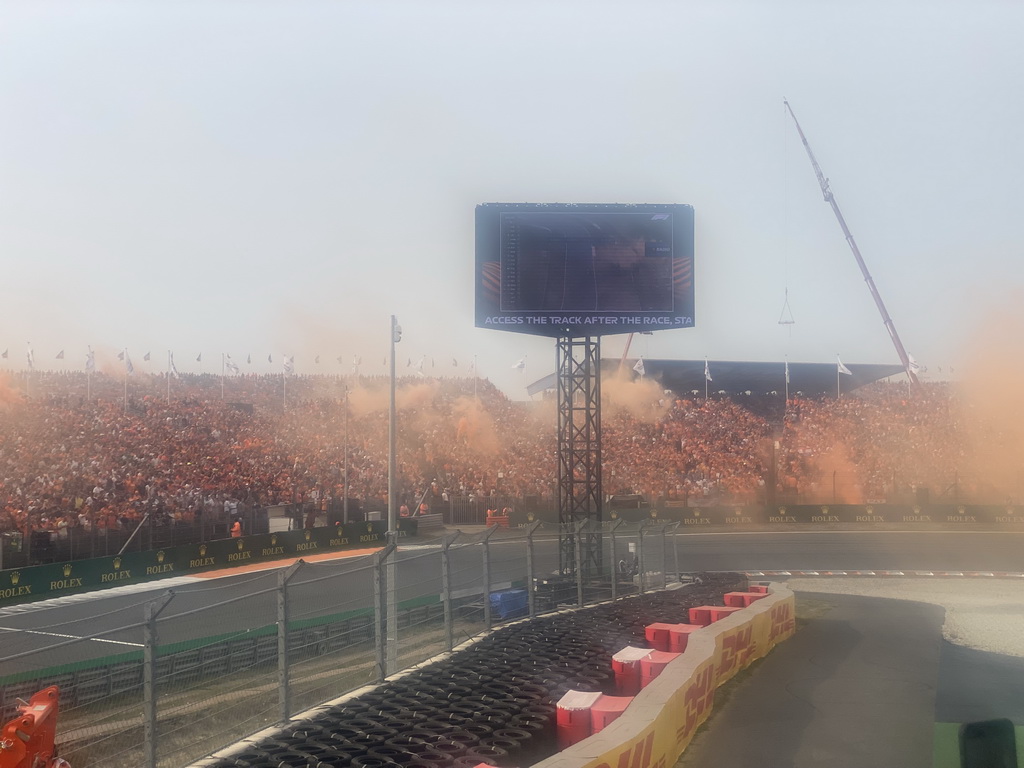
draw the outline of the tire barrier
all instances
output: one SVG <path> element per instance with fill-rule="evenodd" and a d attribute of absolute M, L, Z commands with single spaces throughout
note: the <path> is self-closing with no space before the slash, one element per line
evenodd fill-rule
<path fill-rule="evenodd" d="M 651 623 L 677 623 L 692 608 L 722 601 L 726 592 L 746 591 L 746 579 L 736 574 L 705 574 L 686 588 L 634 596 L 594 607 L 547 616 L 496 630 L 467 648 L 339 704 L 325 706 L 306 720 L 292 723 L 275 736 L 253 744 L 213 765 L 219 768 L 236 765 L 229 760 L 246 762 L 250 768 L 290 768 L 295 765 L 330 768 L 472 768 L 482 763 L 503 768 L 531 765 L 556 753 L 556 702 L 570 690 L 588 690 L 597 696 L 618 694 L 611 655 L 628 645 L 653 651 L 644 633 Z"/>

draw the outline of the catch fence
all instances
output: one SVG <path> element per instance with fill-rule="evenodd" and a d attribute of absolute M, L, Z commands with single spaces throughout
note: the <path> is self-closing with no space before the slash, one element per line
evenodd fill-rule
<path fill-rule="evenodd" d="M 475 535 L 453 533 L 442 538 L 386 547 L 374 554 L 312 563 L 299 562 L 288 568 L 134 594 L 100 596 L 96 599 L 0 614 L 7 643 L 0 667 L 4 717 L 12 717 L 17 701 L 50 684 L 61 687 L 61 701 L 57 742 L 63 755 L 77 768 L 112 765 L 149 768 L 179 768 L 259 730 L 282 723 L 309 708 L 423 662 L 505 622 L 663 587 L 680 577 L 673 525 L 611 523 L 560 529 L 536 523 L 525 529 L 490 528 Z M 559 564 L 559 535 L 573 537 L 576 562 Z"/>

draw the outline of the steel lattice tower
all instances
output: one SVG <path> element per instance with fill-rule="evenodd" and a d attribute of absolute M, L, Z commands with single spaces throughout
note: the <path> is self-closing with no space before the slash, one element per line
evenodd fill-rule
<path fill-rule="evenodd" d="M 602 470 L 600 355 L 600 337 L 571 338 L 563 337 L 557 340 L 558 490 L 560 533 L 560 569 L 563 574 L 575 572 L 575 526 L 582 521 L 592 521 L 582 532 L 582 577 L 595 578 L 601 572 L 601 546 L 598 523 L 602 521 Z"/>

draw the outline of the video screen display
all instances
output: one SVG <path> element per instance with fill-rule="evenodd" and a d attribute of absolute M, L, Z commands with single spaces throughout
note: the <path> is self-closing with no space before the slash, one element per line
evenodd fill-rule
<path fill-rule="evenodd" d="M 482 204 L 476 208 L 476 326 L 549 336 L 591 336 L 694 326 L 693 273 L 694 214 L 688 205 L 605 205 Z"/>

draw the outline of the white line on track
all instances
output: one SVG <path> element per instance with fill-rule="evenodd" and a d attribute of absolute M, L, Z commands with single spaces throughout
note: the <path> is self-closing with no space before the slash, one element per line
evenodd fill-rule
<path fill-rule="evenodd" d="M 746 531 L 698 532 L 681 531 L 676 534 L 682 536 L 754 536 L 777 535 L 833 535 L 838 534 L 861 535 L 910 534 L 920 535 L 945 534 L 953 535 L 980 534 L 1006 536 L 1004 535 L 1024 534 L 1024 531 L 948 530 L 909 530 L 863 530 L 859 531 L 845 530 L 821 531 L 799 530 Z"/>
<path fill-rule="evenodd" d="M 59 638 L 83 640 L 83 637 L 74 635 L 16 628 L 0 627 L 0 631 L 17 632 L 55 637 Z M 88 638 L 93 641 L 135 647 L 144 647 L 144 644 L 131 642 L 114 640 L 102 638 Z"/>

